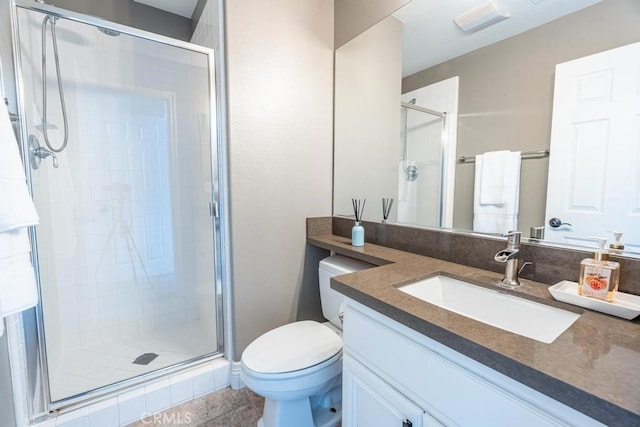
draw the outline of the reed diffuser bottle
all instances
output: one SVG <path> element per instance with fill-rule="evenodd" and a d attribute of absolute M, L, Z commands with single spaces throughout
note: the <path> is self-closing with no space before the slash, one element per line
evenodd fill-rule
<path fill-rule="evenodd" d="M 364 246 L 365 237 L 364 234 L 364 229 L 361 223 L 362 216 L 366 202 L 366 198 L 361 204 L 361 200 L 357 199 L 352 199 L 353 206 L 355 215 L 355 224 L 352 229 L 352 246 Z"/>

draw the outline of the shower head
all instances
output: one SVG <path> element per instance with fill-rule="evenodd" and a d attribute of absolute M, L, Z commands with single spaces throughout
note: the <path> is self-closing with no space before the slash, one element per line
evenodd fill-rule
<path fill-rule="evenodd" d="M 103 33 L 109 36 L 116 37 L 120 35 L 121 34 L 119 31 L 102 27 L 97 27 L 98 30 Z"/>

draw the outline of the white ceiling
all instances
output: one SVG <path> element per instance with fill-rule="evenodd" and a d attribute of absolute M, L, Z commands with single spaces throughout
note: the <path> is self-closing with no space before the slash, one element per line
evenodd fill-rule
<path fill-rule="evenodd" d="M 186 18 L 191 19 L 193 12 L 198 0 L 133 0 L 136 2 L 160 9 L 182 16 Z"/>
<path fill-rule="evenodd" d="M 499 11 L 511 13 L 511 17 L 494 25 L 472 33 L 464 33 L 453 21 L 455 17 L 478 5 L 483 4 L 486 0 L 413 0 L 392 15 L 404 23 L 403 38 L 403 76 L 409 75 L 459 56 L 479 48 L 513 36 L 599 2 L 601 0 L 493 0 Z"/>
<path fill-rule="evenodd" d="M 403 22 L 403 76 L 409 75 L 477 49 L 526 31 L 561 17 L 597 3 L 602 0 L 493 0 L 499 12 L 508 12 L 512 17 L 491 26 L 472 33 L 465 33 L 453 22 L 454 18 L 478 5 L 486 3 L 487 0 L 412 0 L 392 15 Z M 170 12 L 190 19 L 198 0 L 133 0 L 140 3 Z"/>

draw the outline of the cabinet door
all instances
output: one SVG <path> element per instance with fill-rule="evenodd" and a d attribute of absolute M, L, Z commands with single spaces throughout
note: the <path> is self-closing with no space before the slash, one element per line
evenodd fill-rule
<path fill-rule="evenodd" d="M 343 427 L 370 427 L 374 426 L 395 427 L 423 427 L 423 410 L 351 357 L 345 355 L 343 361 Z M 431 426 L 439 424 L 430 423 Z"/>

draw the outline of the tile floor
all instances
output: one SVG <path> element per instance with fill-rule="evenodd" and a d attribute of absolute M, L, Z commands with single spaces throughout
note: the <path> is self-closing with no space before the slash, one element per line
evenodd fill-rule
<path fill-rule="evenodd" d="M 205 333 L 198 321 L 181 324 L 142 336 L 99 344 L 69 351 L 63 357 L 50 382 L 53 400 L 56 400 L 127 379 L 202 355 L 216 351 L 215 342 L 207 338 Z M 132 363 L 136 358 L 145 353 L 155 353 L 159 356 L 145 366 Z"/>
<path fill-rule="evenodd" d="M 140 420 L 129 425 L 126 427 L 161 427 L 182 425 L 194 427 L 254 427 L 261 416 L 264 402 L 263 398 L 245 388 L 236 391 L 228 387 L 186 403 L 182 404 L 163 412 L 154 414 L 143 414 Z"/>

